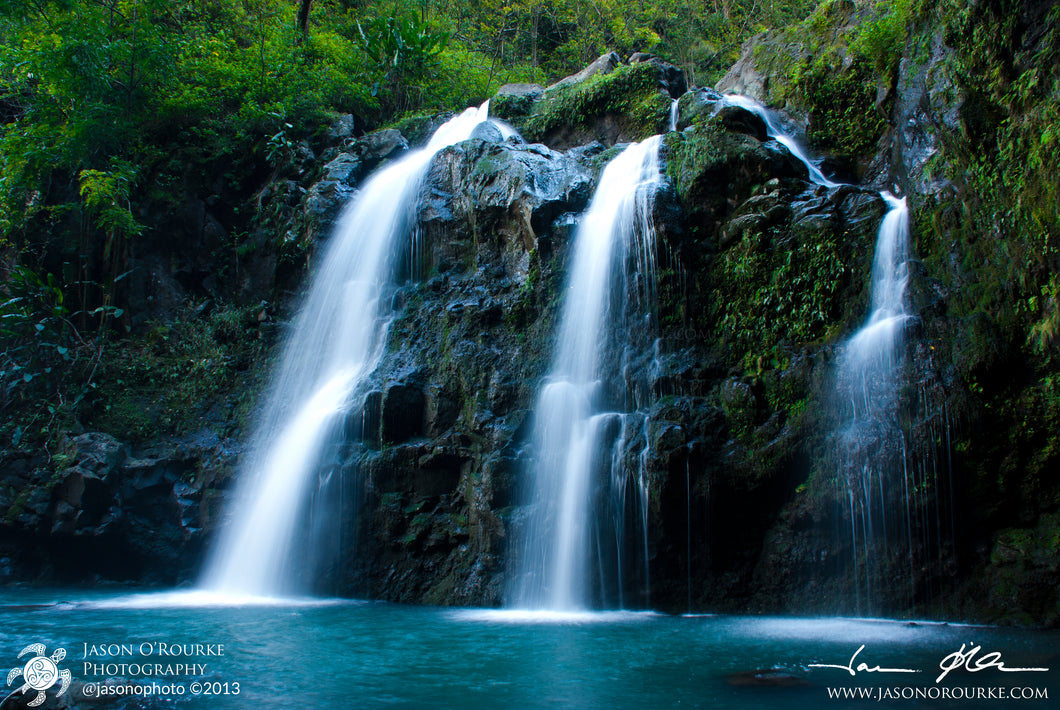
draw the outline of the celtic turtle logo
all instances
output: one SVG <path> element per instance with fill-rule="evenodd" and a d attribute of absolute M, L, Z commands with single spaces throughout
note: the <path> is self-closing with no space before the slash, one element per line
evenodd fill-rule
<path fill-rule="evenodd" d="M 70 684 L 72 677 L 70 670 L 59 670 L 57 664 L 66 657 L 66 649 L 58 648 L 50 657 L 45 655 L 46 647 L 40 643 L 29 645 L 18 654 L 19 659 L 28 654 L 33 654 L 24 667 L 16 667 L 10 670 L 6 681 L 9 687 L 15 679 L 22 675 L 25 684 L 18 690 L 23 694 L 32 689 L 38 691 L 37 696 L 27 704 L 30 708 L 40 706 L 46 698 L 45 691 L 61 680 L 61 688 L 55 697 L 63 696 Z"/>

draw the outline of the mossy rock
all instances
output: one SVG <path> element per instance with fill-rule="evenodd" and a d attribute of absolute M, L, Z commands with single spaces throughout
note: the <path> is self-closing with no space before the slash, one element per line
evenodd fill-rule
<path fill-rule="evenodd" d="M 907 21 L 906 10 L 842 0 L 824 3 L 805 21 L 781 31 L 758 37 L 748 45 L 741 60 L 718 85 L 718 90 L 750 93 L 769 105 L 781 107 L 804 123 L 808 141 L 815 150 L 826 153 L 857 176 L 865 174 L 888 130 L 887 118 L 892 104 Z"/>
<path fill-rule="evenodd" d="M 134 334 L 122 342 L 108 343 L 96 374 L 95 387 L 85 401 L 82 422 L 90 428 L 106 432 L 126 441 L 142 443 L 164 435 L 186 434 L 207 426 L 224 432 L 240 428 L 245 424 L 258 389 L 262 386 L 269 345 L 265 337 L 266 310 L 262 305 L 245 307 L 223 305 L 203 314 L 208 303 L 167 324 L 156 324 L 144 333 Z"/>
<path fill-rule="evenodd" d="M 836 53 L 824 55 L 797 68 L 794 77 L 794 88 L 807 108 L 810 117 L 807 136 L 811 144 L 837 157 L 842 161 L 865 162 L 875 154 L 880 139 L 887 130 L 885 112 L 877 110 L 878 85 L 871 68 L 864 61 L 856 61 L 847 67 L 842 56 Z"/>
<path fill-rule="evenodd" d="M 708 119 L 714 115 L 720 107 L 723 100 L 721 93 L 709 88 L 699 88 L 685 93 L 679 98 L 677 122 L 677 129 L 682 130 L 696 123 Z"/>
<path fill-rule="evenodd" d="M 1013 616 L 1014 610 L 1054 627 L 1060 619 L 1060 597 L 1056 591 L 1060 576 L 1060 516 L 1054 513 L 1041 515 L 1035 528 L 1011 528 L 998 532 L 985 576 L 990 582 L 989 604 L 993 612 L 1003 620 L 1021 623 L 1027 620 Z"/>
<path fill-rule="evenodd" d="M 667 173 L 674 185 L 680 200 L 690 212 L 718 216 L 728 210 L 727 205 L 735 198 L 741 202 L 751 195 L 755 187 L 769 180 L 772 175 L 772 157 L 759 141 L 750 136 L 729 132 L 717 121 L 703 123 L 695 132 L 669 133 L 666 138 L 667 158 Z"/>
<path fill-rule="evenodd" d="M 436 115 L 432 114 L 419 114 L 405 117 L 397 121 L 390 127 L 397 130 L 405 139 L 410 147 L 418 147 L 426 144 L 430 137 L 439 126 L 451 117 L 451 114 Z"/>
<path fill-rule="evenodd" d="M 497 93 L 490 101 L 490 115 L 509 122 L 517 121 L 527 116 L 532 112 L 534 105 L 544 95 L 544 90 L 541 86 L 534 84 L 506 84 L 499 89 Z"/>
<path fill-rule="evenodd" d="M 650 61 L 627 66 L 621 66 L 608 74 L 598 73 L 580 82 L 550 88 L 535 102 L 529 115 L 511 116 L 514 124 L 528 141 L 544 143 L 558 150 L 598 140 L 610 145 L 620 142 L 640 140 L 666 130 L 672 100 L 669 95 L 664 62 Z"/>

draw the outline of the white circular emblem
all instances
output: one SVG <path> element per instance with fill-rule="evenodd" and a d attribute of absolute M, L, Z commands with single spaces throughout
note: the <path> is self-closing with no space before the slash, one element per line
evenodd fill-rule
<path fill-rule="evenodd" d="M 36 690 L 46 690 L 57 682 L 59 675 L 57 665 L 49 658 L 42 655 L 31 659 L 26 665 L 23 671 L 23 679 L 29 687 Z"/>

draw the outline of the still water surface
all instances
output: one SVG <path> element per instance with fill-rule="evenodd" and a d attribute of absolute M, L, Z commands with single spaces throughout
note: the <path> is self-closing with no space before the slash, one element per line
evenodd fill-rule
<path fill-rule="evenodd" d="M 822 618 L 671 616 L 641 611 L 567 615 L 436 608 L 340 600 L 237 604 L 191 594 L 141 595 L 9 590 L 0 594 L 0 653 L 14 669 L 28 660 L 15 658 L 28 644 L 43 643 L 49 655 L 62 646 L 68 654 L 57 666 L 71 671 L 74 681 L 64 698 L 78 707 L 272 708 L 276 707 L 363 708 L 709 708 L 767 709 L 903 707 L 958 708 L 1060 707 L 1060 637 L 1059 633 L 923 622 Z M 910 694 L 913 688 L 929 688 L 936 699 L 830 699 L 828 689 L 861 687 Z M 98 683 L 123 685 L 126 681 L 170 690 L 151 698 L 86 698 L 84 693 L 99 694 Z M 966 695 L 980 688 L 1030 688 L 1048 699 L 943 699 L 941 689 Z M 936 683 L 940 661 L 962 648 L 983 647 L 974 659 Z M 860 645 L 866 646 L 851 665 L 921 671 L 916 673 L 850 672 L 811 664 L 846 665 Z M 1007 668 L 1050 667 L 1048 672 L 1002 672 L 994 665 L 969 673 L 992 650 Z M 34 690 L 1 706 L 24 707 Z M 158 667 L 164 675 L 144 677 L 144 667 Z M 46 690 L 51 699 L 60 687 Z"/>

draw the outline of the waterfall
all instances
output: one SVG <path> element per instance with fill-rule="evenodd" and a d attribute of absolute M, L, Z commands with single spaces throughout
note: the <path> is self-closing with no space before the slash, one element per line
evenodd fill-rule
<path fill-rule="evenodd" d="M 857 373 L 865 381 L 881 379 L 879 369 L 889 370 L 900 342 L 901 331 L 908 317 L 905 301 L 905 291 L 908 280 L 909 238 L 909 216 L 905 198 L 897 198 L 886 192 L 881 193 L 889 208 L 879 228 L 871 277 L 872 309 L 867 322 L 848 340 L 843 368 L 852 373 Z"/>
<path fill-rule="evenodd" d="M 623 348 L 613 343 L 632 321 L 645 321 L 627 311 L 632 283 L 626 279 L 630 266 L 641 272 L 642 282 L 654 283 L 654 230 L 651 219 L 651 204 L 662 179 L 659 160 L 660 136 L 630 145 L 605 167 L 594 195 L 579 224 L 573 245 L 558 338 L 550 371 L 540 391 L 535 408 L 532 439 L 536 456 L 531 477 L 531 505 L 521 530 L 522 547 L 509 590 L 509 605 L 522 608 L 574 611 L 588 608 L 592 603 L 590 552 L 615 545 L 615 567 L 622 568 L 627 485 L 634 494 L 629 498 L 641 502 L 647 491 L 643 469 L 637 472 L 640 480 L 632 482 L 623 467 L 626 432 L 641 431 L 626 420 L 640 415 L 604 411 L 618 398 L 608 397 L 608 382 L 619 372 Z M 598 528 L 609 524 L 599 505 L 594 507 L 595 489 L 607 484 L 614 500 L 611 534 Z M 607 574 L 601 552 L 597 554 L 598 578 Z M 622 580 L 618 579 L 615 600 L 622 604 Z M 607 602 L 608 594 L 601 590 L 596 597 Z M 598 469 L 609 466 L 610 476 Z"/>
<path fill-rule="evenodd" d="M 913 432 L 909 441 L 899 421 L 899 401 L 902 385 L 903 332 L 912 315 L 906 301 L 910 252 L 909 211 L 905 200 L 883 191 L 880 195 L 889 207 L 878 230 L 871 276 L 871 308 L 867 320 L 840 348 L 835 389 L 843 409 L 841 430 L 837 431 L 837 498 L 849 516 L 855 601 L 858 612 L 873 613 L 879 612 L 878 592 L 900 575 L 908 575 L 911 607 L 918 601 L 917 581 L 934 553 L 938 569 L 943 567 L 944 534 L 940 509 L 945 503 L 935 498 L 953 483 L 938 474 L 937 466 L 949 463 L 949 448 L 935 445 L 948 435 L 948 412 L 935 411 L 923 392 L 915 408 L 925 419 L 918 425 L 927 430 L 927 436 Z M 721 105 L 739 106 L 757 115 L 765 122 L 768 135 L 782 144 L 807 167 L 811 182 L 831 188 L 842 185 L 826 178 L 774 115 L 758 102 L 744 96 L 722 95 Z M 948 505 L 953 515 L 952 498 Z"/>
<path fill-rule="evenodd" d="M 785 131 L 774 114 L 766 109 L 762 104 L 749 97 L 735 94 L 722 95 L 722 100 L 725 105 L 737 106 L 751 112 L 761 118 L 766 126 L 768 136 L 785 146 L 789 152 L 807 167 L 811 182 L 828 187 L 836 187 L 841 183 L 835 183 L 824 176 L 817 164 L 808 157 L 793 135 Z"/>
<path fill-rule="evenodd" d="M 467 139 L 478 124 L 488 120 L 488 103 L 469 109 L 439 127 L 425 148 L 413 151 L 373 175 L 343 211 L 313 279 L 310 289 L 283 347 L 281 359 L 241 467 L 230 523 L 222 532 L 202 580 L 204 588 L 227 594 L 269 596 L 306 590 L 307 585 L 294 578 L 292 563 L 305 556 L 295 545 L 300 518 L 304 514 L 310 490 L 345 417 L 357 406 L 358 389 L 379 363 L 392 315 L 388 295 L 399 247 L 407 238 L 420 188 L 432 157 L 445 147 Z"/>
<path fill-rule="evenodd" d="M 837 380 L 840 397 L 849 405 L 849 422 L 839 434 L 839 479 L 845 481 L 851 518 L 856 591 L 859 611 L 874 612 L 873 587 L 882 583 L 885 571 L 876 558 L 884 545 L 888 544 L 887 488 L 894 476 L 901 476 L 906 526 L 894 525 L 891 536 L 906 535 L 911 565 L 914 557 L 910 513 L 911 499 L 906 468 L 906 442 L 898 421 L 898 400 L 901 381 L 901 345 L 904 326 L 911 317 L 907 310 L 905 292 L 908 280 L 909 238 L 909 217 L 906 201 L 884 192 L 883 196 L 889 207 L 879 229 L 871 279 L 872 307 L 867 321 L 844 345 L 840 356 Z"/>

